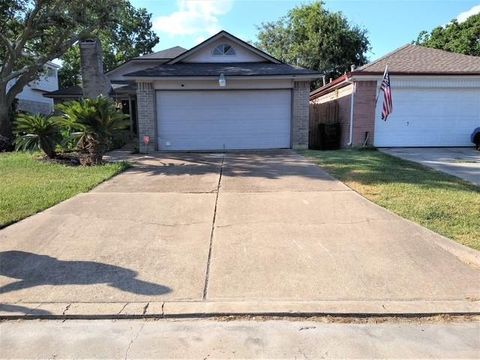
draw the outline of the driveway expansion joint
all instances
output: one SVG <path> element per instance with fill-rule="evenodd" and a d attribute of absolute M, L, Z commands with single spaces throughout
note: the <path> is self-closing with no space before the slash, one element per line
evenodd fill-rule
<path fill-rule="evenodd" d="M 225 153 L 223 155 L 220 167 L 219 175 L 216 192 L 215 203 L 210 236 L 208 256 L 207 259 L 207 264 L 205 276 L 205 282 L 203 292 L 203 300 L 206 300 L 208 289 L 208 284 L 210 269 L 211 260 L 212 254 L 213 238 L 214 234 L 216 217 L 218 200 L 220 190 L 223 171 L 225 158 Z"/>

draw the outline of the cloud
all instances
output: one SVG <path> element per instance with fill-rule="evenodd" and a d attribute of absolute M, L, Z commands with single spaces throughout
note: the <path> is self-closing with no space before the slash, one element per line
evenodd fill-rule
<path fill-rule="evenodd" d="M 221 30 L 219 17 L 228 13 L 231 9 L 233 5 L 233 0 L 177 0 L 178 10 L 166 16 L 157 17 L 153 22 L 153 29 L 156 31 L 166 33 L 170 35 L 197 35 L 202 38 L 205 35 L 211 35 Z"/>
<path fill-rule="evenodd" d="M 470 17 L 472 16 L 480 13 L 480 5 L 475 5 L 477 6 L 474 6 L 470 9 L 466 11 L 459 14 L 456 19 L 457 19 L 458 22 L 461 23 L 465 21 Z"/>

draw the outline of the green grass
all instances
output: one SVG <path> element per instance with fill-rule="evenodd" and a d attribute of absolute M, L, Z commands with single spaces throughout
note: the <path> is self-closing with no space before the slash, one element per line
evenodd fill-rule
<path fill-rule="evenodd" d="M 469 247 L 480 250 L 480 188 L 448 175 L 424 167 L 418 164 L 396 158 L 374 150 L 353 150 L 319 151 L 308 150 L 302 154 L 312 159 L 332 175 L 368 199 L 383 207 L 388 209 L 405 218 L 413 221 Z"/>
<path fill-rule="evenodd" d="M 124 170 L 128 166 L 125 162 L 92 167 L 75 167 L 49 163 L 39 160 L 39 154 L 19 153 L 0 153 L 0 228 L 4 227 L 15 222 L 52 206 L 79 193 L 88 191 L 103 181 L 108 179 Z"/>

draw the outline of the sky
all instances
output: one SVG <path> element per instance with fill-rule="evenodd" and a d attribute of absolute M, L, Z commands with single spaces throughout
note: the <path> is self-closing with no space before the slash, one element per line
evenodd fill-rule
<path fill-rule="evenodd" d="M 283 0 L 130 0 L 134 6 L 147 8 L 152 14 L 153 28 L 160 38 L 159 44 L 155 47 L 156 51 L 178 45 L 188 49 L 221 30 L 225 30 L 246 41 L 256 41 L 257 26 L 264 22 L 274 21 L 287 14 L 291 8 L 311 1 Z M 369 60 L 373 60 L 415 39 L 422 30 L 431 30 L 437 26 L 446 24 L 453 19 L 464 20 L 469 16 L 480 12 L 480 1 L 462 0 L 326 0 L 325 5 L 328 10 L 342 12 L 352 23 L 367 29 L 372 48 L 368 54 Z"/>

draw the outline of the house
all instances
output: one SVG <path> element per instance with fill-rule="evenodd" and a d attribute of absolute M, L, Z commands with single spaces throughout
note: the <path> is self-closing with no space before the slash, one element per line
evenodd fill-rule
<path fill-rule="evenodd" d="M 317 72 L 286 64 L 227 32 L 222 31 L 188 50 L 178 47 L 134 59 L 105 74 L 112 86 L 112 96 L 130 101 L 130 112 L 137 122 L 140 151 L 162 150 L 169 151 L 193 151 L 251 149 L 308 148 L 309 99 L 310 82 L 321 76 Z M 103 73 L 98 55 L 101 51 L 98 44 L 81 42 L 83 91 L 84 95 L 89 97 L 106 92 L 105 82 L 101 81 Z M 58 92 L 47 95 L 53 97 L 62 95 Z"/>
<path fill-rule="evenodd" d="M 179 46 L 159 51 L 154 53 L 136 57 L 127 61 L 114 69 L 104 74 L 104 80 L 107 85 L 108 90 L 104 90 L 119 104 L 123 112 L 129 115 L 131 123 L 130 127 L 132 133 L 136 134 L 138 127 L 136 121 L 136 86 L 131 80 L 124 77 L 124 74 L 145 69 L 162 64 L 185 52 L 187 50 Z M 94 92 L 93 97 L 96 92 L 100 93 L 99 89 L 99 84 L 94 83 L 96 79 L 103 79 L 103 64 L 97 59 L 102 59 L 102 51 L 99 43 L 93 43 L 85 41 L 80 43 L 82 58 L 82 77 L 87 89 L 79 85 L 69 87 L 46 93 L 45 96 L 53 100 L 55 104 L 66 102 L 66 101 L 79 100 L 84 97 L 84 90 Z M 93 79 L 94 84 L 88 79 Z"/>
<path fill-rule="evenodd" d="M 352 71 L 310 93 L 310 103 L 319 106 L 326 106 L 337 103 L 339 120 L 342 130 L 342 147 L 359 146 L 366 144 L 378 147 L 427 147 L 472 146 L 470 135 L 474 129 L 480 125 L 480 57 L 470 56 L 408 44 L 373 62 Z M 376 101 L 384 70 L 387 63 L 390 76 L 393 99 L 393 112 L 386 121 L 381 120 L 382 96 Z"/>
<path fill-rule="evenodd" d="M 44 72 L 38 79 L 31 82 L 23 88 L 22 92 L 16 96 L 17 102 L 17 109 L 23 111 L 31 113 L 49 114 L 53 112 L 53 108 L 54 104 L 53 100 L 45 97 L 43 95 L 48 92 L 54 91 L 58 89 L 58 72 L 59 66 L 49 61 L 45 66 Z M 14 82 L 13 80 L 8 86 L 13 86 Z"/>

